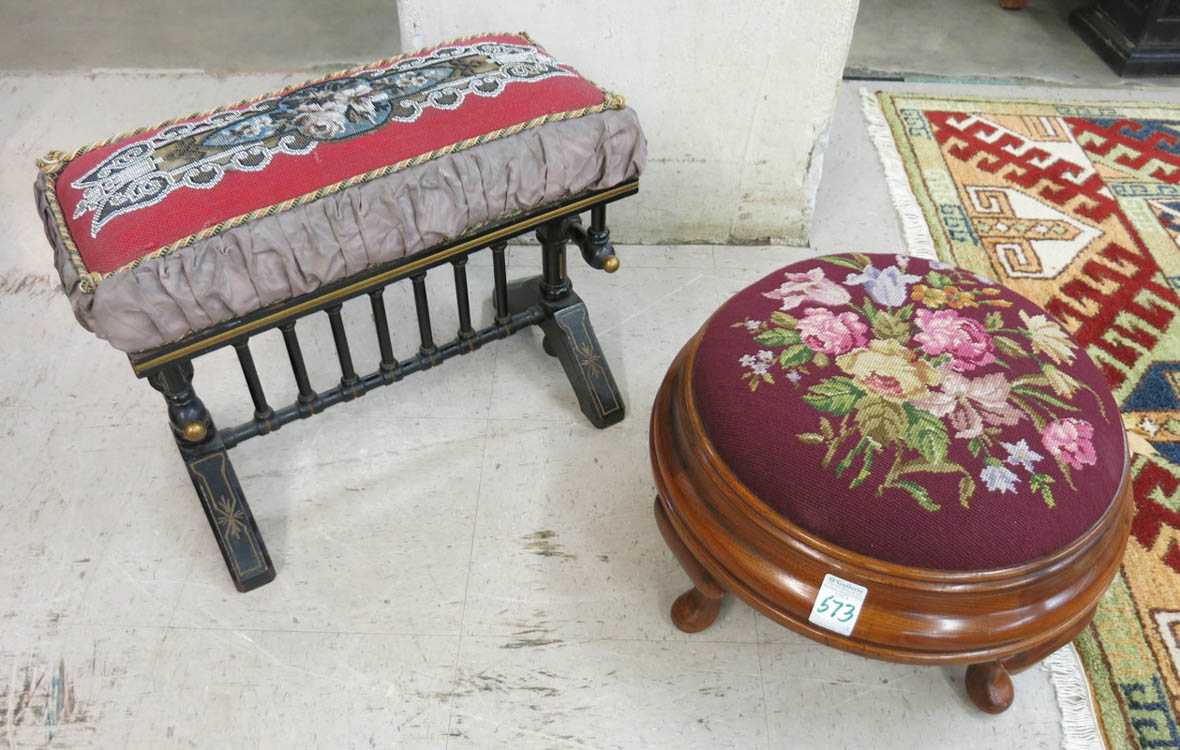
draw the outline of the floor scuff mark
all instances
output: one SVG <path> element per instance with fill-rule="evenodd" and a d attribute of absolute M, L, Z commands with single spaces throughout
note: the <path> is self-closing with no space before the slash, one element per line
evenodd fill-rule
<path fill-rule="evenodd" d="M 59 726 L 86 723 L 88 719 L 85 707 L 77 701 L 73 683 L 67 672 L 64 659 L 60 659 L 55 669 L 35 669 L 31 664 L 18 671 L 14 665 L 8 685 L 0 693 L 0 719 L 10 748 L 16 746 L 16 728 L 43 723 L 46 730 L 46 746 L 50 746 Z"/>
<path fill-rule="evenodd" d="M 521 537 L 526 542 L 525 549 L 535 555 L 546 557 L 554 557 L 562 559 L 576 559 L 576 555 L 566 552 L 560 544 L 554 541 L 557 535 L 555 531 L 545 529 Z"/>

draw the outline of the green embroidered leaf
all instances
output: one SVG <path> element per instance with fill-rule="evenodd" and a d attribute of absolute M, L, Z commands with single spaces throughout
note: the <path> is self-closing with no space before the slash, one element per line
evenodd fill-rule
<path fill-rule="evenodd" d="M 932 270 L 925 277 L 926 283 L 933 288 L 940 289 L 944 288 L 952 283 L 952 279 L 947 275 Z"/>
<path fill-rule="evenodd" d="M 1047 507 L 1051 508 L 1055 507 L 1055 500 L 1051 486 L 1055 481 L 1053 477 L 1047 474 L 1041 473 L 1034 473 L 1030 478 L 1030 490 L 1041 493 L 1043 499 Z"/>
<path fill-rule="evenodd" d="M 802 400 L 818 410 L 840 416 L 844 416 L 850 413 L 853 407 L 865 393 L 850 379 L 843 376 L 833 376 L 811 386 Z"/>
<path fill-rule="evenodd" d="M 780 366 L 787 369 L 804 364 L 811 360 L 813 353 L 811 349 L 804 344 L 800 343 L 789 346 L 781 353 L 779 359 Z"/>
<path fill-rule="evenodd" d="M 862 434 L 872 439 L 882 447 L 893 444 L 907 427 L 907 418 L 901 406 L 877 396 L 871 396 L 859 401 L 854 418 Z"/>
<path fill-rule="evenodd" d="M 1049 379 L 1043 375 L 1033 375 L 1032 374 L 1019 376 L 1011 381 L 1012 386 L 1035 385 L 1051 387 Z"/>
<path fill-rule="evenodd" d="M 835 471 L 835 475 L 838 479 L 849 468 L 857 456 L 871 444 L 871 440 L 866 437 L 862 437 L 854 447 L 837 465 Z"/>
<path fill-rule="evenodd" d="M 950 441 L 949 435 L 942 420 L 927 411 L 905 404 L 904 408 L 908 423 L 903 439 L 909 447 L 917 451 L 931 464 L 941 464 L 946 458 Z"/>
<path fill-rule="evenodd" d="M 813 363 L 819 368 L 826 368 L 830 363 L 829 356 L 823 352 L 816 352 L 812 359 Z"/>
<path fill-rule="evenodd" d="M 914 311 L 914 307 L 913 303 L 908 303 L 897 311 L 897 316 L 899 320 L 906 321 L 910 320 Z"/>
<path fill-rule="evenodd" d="M 914 460 L 901 464 L 896 470 L 896 475 L 900 476 L 913 473 L 938 473 L 951 474 L 960 473 L 964 471 L 962 467 L 955 463 L 950 461 L 944 461 L 943 463 L 935 464 L 930 463 L 920 460 Z"/>
<path fill-rule="evenodd" d="M 776 310 L 770 314 L 770 321 L 776 325 L 786 329 L 794 329 L 798 323 L 797 319 L 781 310 Z"/>
<path fill-rule="evenodd" d="M 987 314 L 984 321 L 985 330 L 989 332 L 993 332 L 1003 327 L 1003 316 L 997 311 L 992 311 Z"/>
<path fill-rule="evenodd" d="M 968 476 L 964 476 L 959 483 L 959 502 L 962 507 L 966 508 L 970 507 L 969 501 L 975 493 L 976 485 L 973 479 Z"/>
<path fill-rule="evenodd" d="M 932 358 L 924 355 L 922 356 L 930 366 L 936 369 L 940 369 L 941 368 L 952 360 L 951 355 L 945 353 Z"/>
<path fill-rule="evenodd" d="M 854 489 L 859 486 L 870 476 L 872 468 L 874 453 L 879 449 L 877 445 L 870 440 L 864 453 L 861 469 L 850 484 L 849 489 Z"/>
<path fill-rule="evenodd" d="M 820 432 L 824 437 L 825 439 L 830 440 L 834 439 L 835 433 L 830 421 L 825 417 L 821 417 L 819 421 L 819 428 Z"/>
<path fill-rule="evenodd" d="M 1009 356 L 1020 357 L 1026 357 L 1028 355 L 1018 342 L 1010 338 L 1002 336 L 994 336 L 992 340 L 997 349 L 1002 353 Z"/>
<path fill-rule="evenodd" d="M 758 334 L 754 337 L 754 341 L 764 346 L 771 347 L 786 347 L 800 342 L 800 337 L 797 331 L 780 328 L 772 328 Z"/>
<path fill-rule="evenodd" d="M 978 437 L 974 437 L 968 443 L 968 450 L 972 457 L 978 457 L 983 447 L 983 441 Z"/>
<path fill-rule="evenodd" d="M 914 482 L 907 480 L 900 480 L 893 483 L 893 486 L 904 490 L 910 494 L 918 503 L 924 509 L 931 512 L 940 510 L 941 506 L 934 502 L 925 488 Z"/>
<path fill-rule="evenodd" d="M 801 433 L 796 436 L 802 443 L 812 445 L 821 444 L 825 442 L 825 437 L 818 433 Z"/>
<path fill-rule="evenodd" d="M 1011 387 L 1012 392 L 1035 398 L 1049 404 L 1068 411 L 1079 411 L 1078 407 L 1074 406 L 1044 392 L 1028 386 L 1020 385 Z"/>
<path fill-rule="evenodd" d="M 868 257 L 862 254 L 859 254 L 851 256 L 837 255 L 828 256 L 822 259 L 835 265 L 851 269 L 858 272 L 862 272 L 869 263 Z"/>
<path fill-rule="evenodd" d="M 872 323 L 872 330 L 875 337 L 882 339 L 893 339 L 905 344 L 909 338 L 911 325 L 885 312 L 878 312 Z"/>
<path fill-rule="evenodd" d="M 878 313 L 872 301 L 869 297 L 865 297 L 862 306 L 861 310 L 865 317 L 871 325 L 874 321 Z"/>

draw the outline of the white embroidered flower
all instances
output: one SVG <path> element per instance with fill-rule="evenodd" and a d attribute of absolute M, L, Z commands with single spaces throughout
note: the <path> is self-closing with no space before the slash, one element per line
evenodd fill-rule
<path fill-rule="evenodd" d="M 300 106 L 301 113 L 296 116 L 293 122 L 296 128 L 309 138 L 322 139 L 328 139 L 340 134 L 346 129 L 347 119 L 343 113 L 334 108 L 325 108 L 312 103 L 307 103 Z"/>
<path fill-rule="evenodd" d="M 762 321 L 752 320 L 746 320 L 743 324 L 748 331 L 753 332 L 758 330 L 762 327 L 763 323 Z"/>
<path fill-rule="evenodd" d="M 794 370 L 792 370 L 787 373 L 786 377 L 791 383 L 796 384 L 803 378 L 800 373 Z"/>
<path fill-rule="evenodd" d="M 904 268 L 897 265 L 882 269 L 869 265 L 860 273 L 849 273 L 844 281 L 844 285 L 862 285 L 875 303 L 888 307 L 894 307 L 904 304 L 907 298 L 909 285 L 921 280 L 920 276 L 905 273 Z"/>
<path fill-rule="evenodd" d="M 269 131 L 273 126 L 273 119 L 268 115 L 259 115 L 261 116 L 252 117 L 233 126 L 230 130 L 234 135 L 244 138 L 255 138 L 260 136 Z"/>
<path fill-rule="evenodd" d="M 362 81 L 358 81 L 352 85 L 333 93 L 333 99 L 336 104 L 342 107 L 345 114 L 362 117 L 370 122 L 377 122 L 378 116 L 375 107 L 376 103 L 385 99 L 387 94 L 381 93 L 374 93 L 370 85 Z"/>
<path fill-rule="evenodd" d="M 774 353 L 766 350 L 761 350 L 756 355 L 747 354 L 742 356 L 739 360 L 741 366 L 750 370 L 754 375 L 759 376 L 767 374 L 774 359 Z"/>
<path fill-rule="evenodd" d="M 1034 471 L 1034 464 L 1043 459 L 1042 455 L 1032 450 L 1028 445 L 1026 440 L 1022 438 L 1015 443 L 1000 442 L 1000 444 L 1008 453 L 1005 463 L 1015 466 L 1020 465 L 1026 470 L 1030 472 Z"/>
<path fill-rule="evenodd" d="M 1139 425 L 1143 432 L 1150 436 L 1154 436 L 1160 429 L 1160 425 L 1151 418 L 1147 417 L 1142 419 Z"/>
<path fill-rule="evenodd" d="M 985 466 L 980 473 L 980 478 L 985 484 L 988 490 L 994 492 L 998 491 L 1002 494 L 1009 492 L 1016 492 L 1015 485 L 1019 481 L 1017 475 L 1002 465 L 997 463 Z"/>
<path fill-rule="evenodd" d="M 411 89 L 421 87 L 426 85 L 431 82 L 428 77 L 419 72 L 410 71 L 396 75 L 393 79 L 396 86 L 403 89 Z"/>

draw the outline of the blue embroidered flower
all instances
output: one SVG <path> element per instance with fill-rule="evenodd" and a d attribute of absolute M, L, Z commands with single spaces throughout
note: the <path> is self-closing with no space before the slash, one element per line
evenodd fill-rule
<path fill-rule="evenodd" d="M 1009 453 L 1004 463 L 1015 466 L 1020 465 L 1026 470 L 1030 472 L 1034 471 L 1034 464 L 1043 459 L 1042 455 L 1032 450 L 1028 445 L 1024 438 L 1015 443 L 1000 442 L 1001 446 Z"/>
<path fill-rule="evenodd" d="M 860 274 L 850 273 L 844 281 L 845 285 L 863 285 L 874 302 L 889 307 L 895 307 L 904 303 L 907 297 L 909 285 L 919 281 L 921 277 L 905 273 L 896 266 L 890 266 L 882 270 L 872 266 L 866 266 Z"/>
<path fill-rule="evenodd" d="M 1002 494 L 1009 492 L 1015 493 L 1015 485 L 1019 481 L 1017 475 L 997 462 L 986 465 L 980 472 L 980 478 L 985 484 L 988 490 L 994 492 L 998 491 Z"/>

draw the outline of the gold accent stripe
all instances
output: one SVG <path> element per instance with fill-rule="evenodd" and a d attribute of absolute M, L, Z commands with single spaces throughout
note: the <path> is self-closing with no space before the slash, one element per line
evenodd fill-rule
<path fill-rule="evenodd" d="M 284 95 L 303 87 L 343 77 L 374 68 L 386 67 L 401 60 L 431 52 L 444 47 L 490 36 L 518 37 L 545 51 L 524 32 L 495 34 L 480 34 L 458 38 L 421 50 L 402 54 L 345 70 L 216 109 L 171 119 L 153 126 L 134 129 L 68 152 L 52 151 L 37 162 L 44 175 L 53 221 L 79 279 L 78 286 L 83 293 L 92 294 L 101 280 L 113 274 L 133 269 L 147 260 L 162 257 L 246 223 L 280 213 L 351 187 L 457 152 L 549 123 L 572 119 L 612 109 L 623 109 L 626 100 L 620 95 L 603 89 L 588 79 L 583 78 L 603 95 L 603 101 L 599 104 L 572 110 L 547 114 L 455 143 L 327 185 L 285 201 L 232 217 L 149 252 L 108 273 L 91 272 L 87 267 L 72 237 L 56 196 L 56 176 L 71 160 L 88 151 L 177 123 L 243 107 L 255 102 Z"/>
<path fill-rule="evenodd" d="M 543 223 L 559 216 L 578 212 L 594 204 L 613 198 L 638 192 L 638 182 L 629 182 L 609 189 L 465 241 L 444 250 L 355 282 L 316 297 L 282 309 L 167 353 L 139 362 L 132 362 L 133 372 L 138 375 L 167 363 L 210 349 L 278 321 L 312 309 L 319 305 L 363 292 L 366 288 L 380 285 L 430 265 Z"/>

